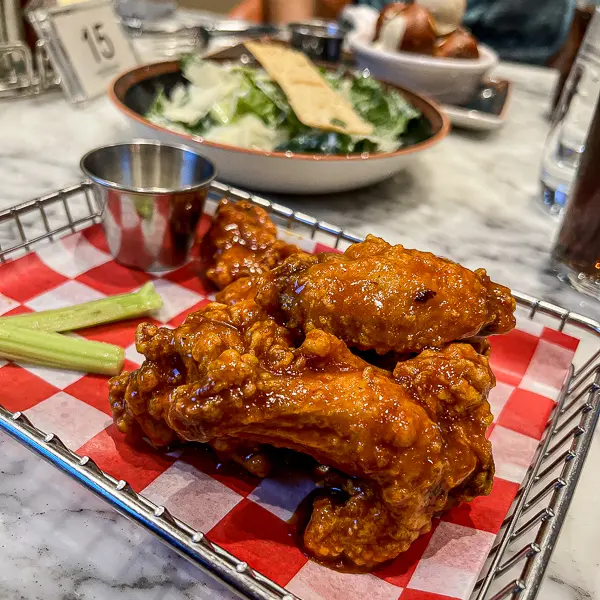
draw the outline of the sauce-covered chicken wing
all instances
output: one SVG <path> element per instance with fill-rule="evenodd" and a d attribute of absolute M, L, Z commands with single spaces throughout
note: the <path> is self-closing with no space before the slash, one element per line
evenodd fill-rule
<path fill-rule="evenodd" d="M 337 336 L 351 346 L 361 350 L 374 350 L 380 354 L 392 351 L 399 353 L 413 353 L 429 347 L 441 347 L 446 343 L 475 336 L 509 332 L 514 326 L 515 302 L 507 288 L 491 282 L 484 270 L 472 271 L 453 262 L 428 253 L 391 245 L 379 238 L 369 236 L 364 242 L 350 246 L 344 254 L 324 253 L 316 255 L 298 254 L 291 256 L 279 267 L 265 274 L 257 289 L 257 301 L 271 314 L 291 328 L 298 328 L 305 332 L 318 328 Z"/>
<path fill-rule="evenodd" d="M 248 201 L 233 202 L 224 198 L 219 205 L 211 227 L 202 239 L 200 251 L 201 258 L 206 276 L 220 289 L 241 278 L 261 274 L 280 264 L 285 258 L 298 251 L 297 247 L 278 240 L 276 228 L 264 209 Z"/>

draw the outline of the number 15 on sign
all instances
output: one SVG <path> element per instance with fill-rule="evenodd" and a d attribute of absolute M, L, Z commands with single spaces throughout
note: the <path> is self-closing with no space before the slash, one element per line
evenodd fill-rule
<path fill-rule="evenodd" d="M 110 37 L 103 32 L 105 27 L 104 23 L 101 22 L 95 23 L 90 27 L 84 27 L 82 31 L 82 39 L 89 44 L 90 51 L 97 63 L 101 63 L 103 60 L 112 60 L 115 55 L 115 47 Z"/>
<path fill-rule="evenodd" d="M 53 21 L 55 31 L 70 64 L 72 73 L 77 80 L 85 97 L 92 98 L 105 92 L 108 84 L 118 73 L 137 64 L 137 59 L 122 29 L 110 4 L 94 5 L 79 4 L 70 6 L 70 10 L 54 14 Z"/>

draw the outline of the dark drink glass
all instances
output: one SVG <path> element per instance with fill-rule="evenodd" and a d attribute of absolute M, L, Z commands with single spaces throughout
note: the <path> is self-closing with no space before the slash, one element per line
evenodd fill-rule
<path fill-rule="evenodd" d="M 555 267 L 575 288 L 600 300 L 600 104 L 597 100 L 585 147 L 577 172 L 573 191 L 569 199 L 564 217 L 552 255 Z"/>
<path fill-rule="evenodd" d="M 596 2 L 581 6 L 577 6 L 575 11 L 567 41 L 556 56 L 551 60 L 548 66 L 559 70 L 559 78 L 555 89 L 553 101 L 553 110 L 556 109 L 564 87 L 593 16 L 596 6 Z"/>

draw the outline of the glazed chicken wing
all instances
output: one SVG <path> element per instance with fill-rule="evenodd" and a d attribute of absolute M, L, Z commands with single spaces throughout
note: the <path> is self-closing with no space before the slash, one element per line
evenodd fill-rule
<path fill-rule="evenodd" d="M 298 248 L 277 239 L 275 227 L 265 210 L 248 201 L 233 202 L 224 198 L 219 205 L 211 227 L 202 239 L 200 253 L 206 275 L 220 290 L 239 278 L 260 274 L 280 264 L 285 258 L 298 251 Z"/>
<path fill-rule="evenodd" d="M 413 353 L 429 347 L 441 347 L 446 343 L 475 336 L 509 332 L 514 326 L 515 302 L 507 288 L 493 283 L 482 269 L 474 272 L 453 262 L 427 253 L 391 245 L 379 238 L 370 235 L 364 242 L 352 245 L 343 255 L 330 253 L 316 255 L 298 254 L 290 257 L 279 267 L 264 275 L 257 289 L 257 300 L 268 312 L 291 328 L 298 328 L 306 332 L 316 328 L 333 334 L 358 350 L 374 350 L 380 354 L 392 351 L 399 353 Z"/>
<path fill-rule="evenodd" d="M 147 357 L 140 370 L 111 379 L 110 400 L 116 425 L 125 433 L 139 426 L 154 443 L 164 444 L 176 439 L 208 443 L 243 456 L 239 449 L 260 449 L 264 445 L 297 450 L 334 469 L 338 483 L 324 482 L 343 491 L 341 497 L 328 491 L 316 498 L 303 537 L 305 549 L 322 561 L 370 568 L 405 551 L 416 537 L 430 529 L 432 516 L 454 502 L 490 492 L 493 473 L 491 450 L 484 434 L 491 417 L 486 397 L 494 382 L 487 360 L 467 344 L 453 344 L 440 352 L 430 351 L 399 366 L 394 374 L 372 366 L 350 352 L 346 345 L 329 333 L 314 328 L 301 340 L 266 314 L 253 300 L 243 300 L 231 306 L 214 303 L 189 316 L 185 323 L 174 330 L 141 324 L 136 337 L 137 350 Z"/>

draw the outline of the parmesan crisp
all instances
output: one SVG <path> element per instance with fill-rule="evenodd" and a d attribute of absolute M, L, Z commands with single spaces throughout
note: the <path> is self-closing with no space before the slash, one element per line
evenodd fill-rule
<path fill-rule="evenodd" d="M 275 43 L 245 42 L 245 46 L 260 63 L 270 76 L 282 89 L 299 120 L 305 125 L 324 130 L 357 135 L 369 135 L 373 133 L 373 126 L 360 118 L 348 100 L 330 86 L 307 56 L 302 53 Z"/>

